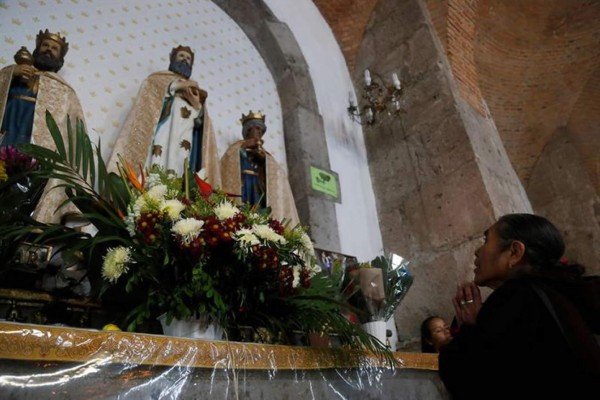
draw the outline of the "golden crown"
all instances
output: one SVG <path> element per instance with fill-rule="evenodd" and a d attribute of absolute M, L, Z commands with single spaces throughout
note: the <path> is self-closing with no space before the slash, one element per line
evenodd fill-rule
<path fill-rule="evenodd" d="M 250 109 L 249 112 L 246 116 L 242 112 L 242 117 L 240 120 L 243 126 L 247 121 L 257 119 L 261 120 L 264 124 L 266 116 L 259 111 L 257 112 L 252 112 Z"/>
<path fill-rule="evenodd" d="M 52 40 L 58 43 L 61 47 L 61 56 L 64 58 L 68 50 L 68 44 L 66 41 L 66 37 L 62 37 L 59 33 L 50 33 L 47 28 L 43 33 L 41 29 L 36 38 L 36 48 L 39 48 L 42 42 L 47 39 Z"/>
<path fill-rule="evenodd" d="M 170 61 L 173 61 L 178 53 L 182 51 L 189 53 L 191 56 L 191 62 L 193 66 L 195 55 L 191 48 L 188 46 L 184 46 L 180 45 L 174 48 L 173 48 L 170 54 Z"/>

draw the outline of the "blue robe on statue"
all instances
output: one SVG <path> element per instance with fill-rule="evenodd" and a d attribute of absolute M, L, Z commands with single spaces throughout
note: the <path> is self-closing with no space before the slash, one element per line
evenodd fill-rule
<path fill-rule="evenodd" d="M 240 163 L 242 186 L 241 194 L 243 203 L 254 205 L 259 205 L 259 208 L 266 208 L 266 193 L 260 179 L 261 169 L 264 171 L 264 161 L 255 161 L 245 148 L 241 147 L 240 150 Z"/>
<path fill-rule="evenodd" d="M 19 82 L 14 82 L 10 88 L 0 131 L 6 135 L 0 144 L 4 146 L 7 145 L 15 146 L 24 143 L 30 143 L 34 117 L 35 105 L 35 101 L 24 99 L 24 98 L 35 98 L 36 94 L 31 91 L 26 84 Z"/>

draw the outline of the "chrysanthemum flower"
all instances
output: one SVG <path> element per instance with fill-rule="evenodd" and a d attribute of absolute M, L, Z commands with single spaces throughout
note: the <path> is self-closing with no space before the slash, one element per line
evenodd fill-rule
<path fill-rule="evenodd" d="M 186 218 L 178 221 L 174 225 L 171 229 L 171 231 L 178 235 L 182 237 L 184 243 L 187 244 L 191 243 L 202 231 L 202 227 L 205 222 L 194 218 Z"/>
<path fill-rule="evenodd" d="M 226 219 L 234 217 L 238 212 L 239 214 L 239 209 L 235 206 L 229 202 L 222 202 L 222 203 L 215 207 L 214 212 L 218 219 L 221 220 L 226 220 Z"/>
<path fill-rule="evenodd" d="M 150 188 L 145 194 L 147 196 L 153 199 L 159 200 L 163 200 L 164 199 L 168 189 L 166 185 L 162 184 L 158 184 Z"/>
<path fill-rule="evenodd" d="M 167 200 L 163 203 L 163 207 L 162 211 L 166 213 L 168 217 L 172 220 L 179 220 L 181 212 L 185 209 L 185 205 L 181 201 L 173 199 L 174 200 Z"/>
<path fill-rule="evenodd" d="M 155 191 L 150 191 L 142 194 L 134 201 L 133 208 L 135 214 L 139 215 L 146 211 L 162 211 L 164 205 L 164 193 L 162 193 L 164 187 L 165 192 L 166 194 L 166 186 L 162 185 L 158 185 L 154 187 L 160 188 Z M 162 195 L 163 197 L 159 197 Z"/>
<path fill-rule="evenodd" d="M 131 255 L 131 250 L 122 246 L 109 249 L 107 253 L 104 257 L 104 260 L 102 268 L 102 277 L 114 284 L 122 274 L 128 272 L 128 264 L 132 262 Z"/>
<path fill-rule="evenodd" d="M 246 249 L 252 246 L 260 244 L 258 239 L 251 229 L 241 229 L 234 234 L 235 240 L 240 243 L 241 247 Z"/>
<path fill-rule="evenodd" d="M 267 225 L 256 225 L 252 228 L 257 237 L 273 242 L 281 244 L 286 244 L 287 242 L 285 238 L 274 231 Z"/>

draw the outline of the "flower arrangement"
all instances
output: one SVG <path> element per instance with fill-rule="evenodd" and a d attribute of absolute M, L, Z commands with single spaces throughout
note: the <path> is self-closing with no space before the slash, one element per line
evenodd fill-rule
<path fill-rule="evenodd" d="M 168 174 L 156 166 L 147 174 L 142 171 L 139 178 L 131 166 L 125 164 L 121 170 L 131 195 L 124 219 L 128 235 L 119 246 L 110 248 L 103 257 L 102 276 L 107 283 L 114 284 L 124 280 L 126 292 L 132 293 L 141 288 L 147 293 L 132 313 L 134 326 L 157 313 L 167 313 L 167 322 L 173 318 L 186 319 L 208 314 L 225 326 L 233 320 L 246 320 L 266 312 L 266 308 L 273 299 L 288 298 L 309 287 L 312 279 L 320 270 L 315 263 L 313 245 L 303 226 L 290 227 L 270 217 L 268 212 L 258 212 L 249 206 L 236 206 L 225 193 L 213 189 L 197 175 L 191 179 Z"/>
<path fill-rule="evenodd" d="M 38 168 L 37 162 L 30 156 L 21 152 L 12 146 L 0 146 L 0 223 L 11 223 L 15 214 L 24 215 L 28 215 L 32 212 L 40 197 L 43 189 L 43 182 L 35 182 L 30 178 L 30 173 Z"/>
<path fill-rule="evenodd" d="M 393 364 L 397 363 L 387 348 L 344 316 L 347 304 L 339 299 L 339 285 L 316 266 L 313 247 L 307 231 L 303 226 L 292 227 L 270 217 L 268 209 L 259 211 L 247 206 L 235 206 L 229 195 L 211 187 L 197 176 L 173 176 L 157 168 L 139 172 L 122 162 L 119 174 L 109 173 L 97 146 L 92 145 L 81 122 L 63 138 L 51 114 L 46 112 L 46 121 L 57 150 L 51 150 L 32 144 L 22 145 L 21 149 L 37 160 L 39 166 L 30 176 L 36 179 L 61 179 L 60 188 L 94 228 L 93 232 L 77 230 L 61 225 L 33 223 L 25 226 L 0 225 L 0 236 L 14 242 L 36 231 L 35 243 L 58 241 L 69 244 L 63 249 L 65 253 L 76 253 L 85 265 L 92 288 L 91 297 L 99 296 L 109 312 L 124 311 L 123 319 L 114 321 L 128 330 L 147 331 L 145 324 L 166 313 L 166 320 L 176 318 L 183 319 L 205 314 L 221 325 L 231 338 L 236 328 L 246 326 L 270 333 L 278 343 L 289 344 L 294 331 L 313 332 L 328 327 L 337 334 L 341 344 L 373 352 Z"/>

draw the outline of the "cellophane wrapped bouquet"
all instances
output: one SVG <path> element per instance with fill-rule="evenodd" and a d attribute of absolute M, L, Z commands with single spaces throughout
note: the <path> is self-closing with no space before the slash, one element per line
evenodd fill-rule
<path fill-rule="evenodd" d="M 355 309 L 361 323 L 376 321 L 386 321 L 392 316 L 413 283 L 413 277 L 408 269 L 409 261 L 394 253 L 387 256 L 379 256 L 369 262 L 363 262 L 351 268 L 347 275 L 348 283 L 344 289 L 354 292 L 348 301 Z"/>

